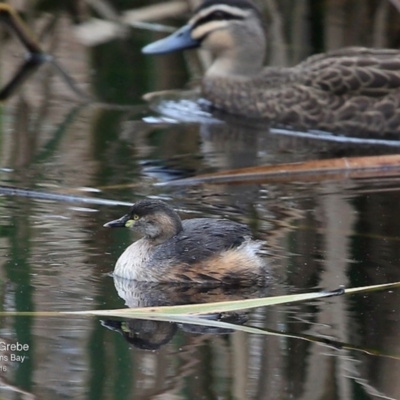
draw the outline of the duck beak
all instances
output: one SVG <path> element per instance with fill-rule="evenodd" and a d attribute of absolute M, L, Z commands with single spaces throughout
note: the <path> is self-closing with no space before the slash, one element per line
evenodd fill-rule
<path fill-rule="evenodd" d="M 103 225 L 104 227 L 108 227 L 112 228 L 117 227 L 128 227 L 132 226 L 133 220 L 131 219 L 130 218 L 129 214 L 127 214 L 122 217 L 116 220 L 110 221 Z"/>
<path fill-rule="evenodd" d="M 200 46 L 200 41 L 195 40 L 191 37 L 192 25 L 186 25 L 181 28 L 169 36 L 165 38 L 152 43 L 146 46 L 142 49 L 142 53 L 147 54 L 157 55 L 161 54 L 165 54 L 181 50 L 195 48 Z"/>

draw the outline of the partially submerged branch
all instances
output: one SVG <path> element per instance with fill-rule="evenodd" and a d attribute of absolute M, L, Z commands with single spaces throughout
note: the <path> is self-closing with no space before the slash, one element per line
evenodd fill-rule
<path fill-rule="evenodd" d="M 349 157 L 321 160 L 316 160 L 294 163 L 252 167 L 207 174 L 156 184 L 161 186 L 168 185 L 190 185 L 228 183 L 244 183 L 255 182 L 259 183 L 274 182 L 315 181 L 350 178 L 396 175 L 400 175 L 400 155 L 396 154 L 394 155 L 371 156 L 365 157 Z"/>

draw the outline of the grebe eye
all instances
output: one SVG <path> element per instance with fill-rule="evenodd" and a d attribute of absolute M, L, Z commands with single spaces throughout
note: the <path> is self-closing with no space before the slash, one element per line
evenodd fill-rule
<path fill-rule="evenodd" d="M 140 217 L 136 214 L 134 214 L 133 217 L 134 220 L 138 220 Z"/>

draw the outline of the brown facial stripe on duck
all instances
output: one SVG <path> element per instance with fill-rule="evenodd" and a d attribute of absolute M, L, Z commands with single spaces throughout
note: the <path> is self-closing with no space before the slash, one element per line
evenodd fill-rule
<path fill-rule="evenodd" d="M 226 27 L 228 21 L 235 20 L 241 20 L 246 17 L 247 13 L 239 9 L 225 5 L 218 5 L 205 9 L 197 14 L 189 21 L 189 25 L 192 25 L 192 31 L 191 35 L 193 39 L 201 41 L 204 40 L 209 33 Z"/>

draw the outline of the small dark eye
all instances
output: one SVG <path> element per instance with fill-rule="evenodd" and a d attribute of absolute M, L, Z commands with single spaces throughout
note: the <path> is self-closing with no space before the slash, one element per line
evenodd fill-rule
<path fill-rule="evenodd" d="M 139 218 L 139 217 L 136 213 L 134 216 L 133 214 L 133 219 L 136 220 L 140 219 Z"/>
<path fill-rule="evenodd" d="M 226 14 L 223 12 L 218 10 L 212 13 L 212 18 L 215 20 L 221 20 L 226 18 Z"/>

